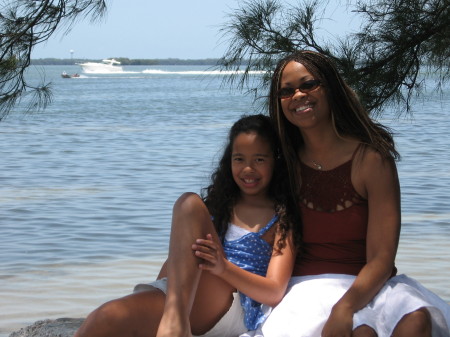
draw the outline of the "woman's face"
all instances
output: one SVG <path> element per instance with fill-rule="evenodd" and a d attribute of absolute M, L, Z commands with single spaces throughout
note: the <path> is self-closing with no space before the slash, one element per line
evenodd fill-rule
<path fill-rule="evenodd" d="M 290 88 L 296 90 L 292 97 L 280 98 L 283 112 L 288 121 L 301 129 L 305 129 L 310 128 L 324 122 L 330 122 L 330 111 L 325 91 L 322 85 L 315 87 L 313 80 L 317 80 L 301 63 L 294 61 L 290 61 L 285 67 L 282 73 L 280 85 L 280 89 Z M 306 93 L 299 90 L 308 91 L 311 87 L 314 89 Z M 302 87 L 307 89 L 301 89 Z"/>

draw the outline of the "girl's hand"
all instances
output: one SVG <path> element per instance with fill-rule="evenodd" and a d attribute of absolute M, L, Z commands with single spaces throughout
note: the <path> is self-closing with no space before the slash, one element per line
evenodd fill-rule
<path fill-rule="evenodd" d="M 342 308 L 335 305 L 332 310 L 330 315 L 322 331 L 322 337 L 352 337 L 353 321 L 353 314 L 350 310 L 346 310 Z"/>
<path fill-rule="evenodd" d="M 219 275 L 223 273 L 225 269 L 226 261 L 221 245 L 214 242 L 213 238 L 211 234 L 207 234 L 207 239 L 197 239 L 195 244 L 191 246 L 194 251 L 195 256 L 203 260 L 203 263 L 199 264 L 199 268 L 203 270 L 207 270 L 215 275 Z"/>

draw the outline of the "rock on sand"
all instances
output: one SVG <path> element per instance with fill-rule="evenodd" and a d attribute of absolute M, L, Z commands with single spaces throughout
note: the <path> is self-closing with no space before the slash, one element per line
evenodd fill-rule
<path fill-rule="evenodd" d="M 9 337 L 72 337 L 76 330 L 77 330 L 84 320 L 83 318 L 60 318 L 55 320 L 42 320 L 38 321 L 31 325 L 11 333 Z"/>

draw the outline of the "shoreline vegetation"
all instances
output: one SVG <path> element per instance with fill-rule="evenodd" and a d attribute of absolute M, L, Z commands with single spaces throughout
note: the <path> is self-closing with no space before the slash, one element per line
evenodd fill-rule
<path fill-rule="evenodd" d="M 115 60 L 120 62 L 124 66 L 158 65 L 217 65 L 220 59 L 218 58 L 196 59 L 180 59 L 176 58 L 158 59 L 132 59 L 121 57 L 114 57 Z M 79 63 L 92 62 L 101 62 L 101 59 L 77 59 L 73 58 L 69 59 L 47 58 L 42 58 L 38 59 L 31 59 L 31 65 L 75 65 Z"/>

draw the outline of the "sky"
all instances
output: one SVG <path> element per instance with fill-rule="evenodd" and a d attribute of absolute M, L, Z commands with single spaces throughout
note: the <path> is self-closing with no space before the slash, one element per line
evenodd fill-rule
<path fill-rule="evenodd" d="M 238 0 L 162 0 L 157 1 L 147 0 L 109 0 L 107 16 L 99 22 L 93 23 L 86 19 L 77 22 L 69 33 L 64 35 L 62 31 L 57 32 L 47 41 L 35 47 L 31 55 L 33 59 L 46 58 L 66 58 L 99 59 L 115 57 L 126 57 L 132 59 L 162 59 L 169 58 L 192 59 L 217 58 L 222 57 L 227 47 L 226 39 L 221 38 L 220 30 L 229 19 L 230 13 L 239 8 L 242 1 Z M 325 30 L 333 33 L 346 31 L 352 21 L 347 12 L 343 11 L 344 7 L 332 1 L 333 5 L 328 6 L 330 19 L 323 23 Z M 297 3 L 293 0 L 286 0 L 282 3 Z"/>

